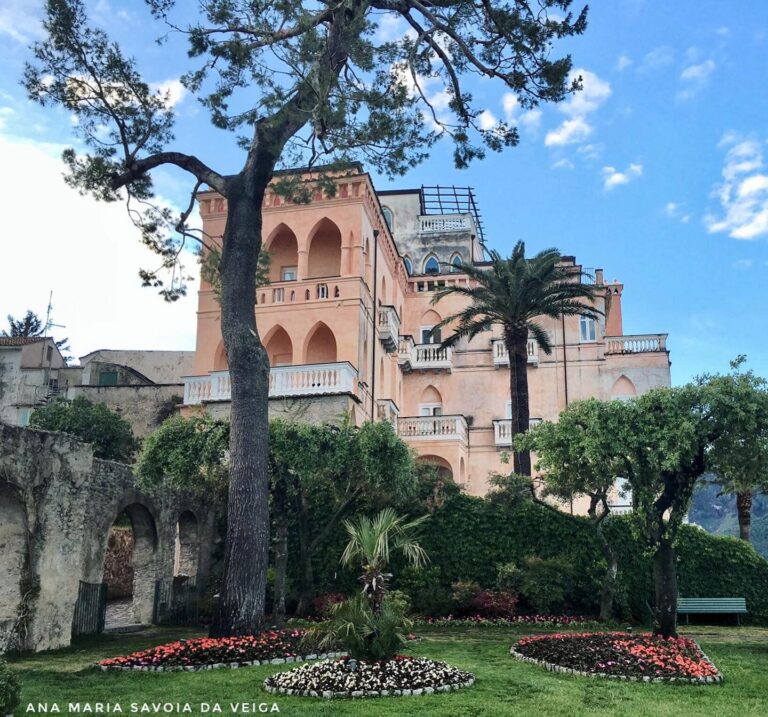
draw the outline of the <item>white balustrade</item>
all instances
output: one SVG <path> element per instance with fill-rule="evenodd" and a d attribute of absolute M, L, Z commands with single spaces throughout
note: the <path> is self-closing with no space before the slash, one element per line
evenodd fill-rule
<path fill-rule="evenodd" d="M 467 442 L 467 425 L 464 416 L 458 415 L 445 416 L 403 417 L 398 419 L 398 434 L 406 440 L 429 441 L 455 440 Z"/>
<path fill-rule="evenodd" d="M 463 231 L 470 231 L 474 229 L 473 221 L 470 214 L 452 214 L 448 215 L 425 215 L 419 217 L 420 224 L 419 233 L 437 233 Z"/>
<path fill-rule="evenodd" d="M 269 397 L 354 393 L 357 380 L 357 373 L 353 366 L 346 362 L 334 363 L 275 367 L 270 370 L 269 383 Z M 193 405 L 209 401 L 231 401 L 231 379 L 228 371 L 219 371 L 205 376 L 185 377 L 184 404 Z"/>
<path fill-rule="evenodd" d="M 667 334 L 653 334 L 649 335 L 636 335 L 612 337 L 606 337 L 606 343 L 605 354 L 627 354 L 651 352 L 661 352 L 666 351 L 666 342 Z"/>
<path fill-rule="evenodd" d="M 509 355 L 505 344 L 502 339 L 494 339 L 492 343 L 493 361 L 495 366 L 509 365 Z M 528 363 L 536 365 L 539 361 L 538 352 L 538 343 L 533 339 L 528 339 L 527 345 Z"/>
<path fill-rule="evenodd" d="M 513 434 L 512 431 L 512 419 L 493 420 L 495 445 L 498 447 L 511 447 Z M 529 428 L 532 428 L 541 422 L 541 418 L 531 418 L 529 421 Z"/>
<path fill-rule="evenodd" d="M 413 369 L 450 369 L 452 364 L 452 350 L 448 347 L 441 347 L 441 344 L 417 344 L 413 346 L 411 365 Z"/>

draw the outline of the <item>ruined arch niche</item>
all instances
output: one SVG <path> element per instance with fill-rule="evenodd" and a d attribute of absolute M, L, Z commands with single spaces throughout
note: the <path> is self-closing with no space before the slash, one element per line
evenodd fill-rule
<path fill-rule="evenodd" d="M 305 342 L 304 357 L 304 363 L 309 364 L 336 363 L 337 359 L 337 343 L 333 332 L 324 322 L 318 322 L 309 333 Z"/>
<path fill-rule="evenodd" d="M 0 554 L 3 558 L 0 562 L 0 623 L 7 619 L 16 618 L 18 606 L 22 598 L 21 589 L 21 580 L 27 567 L 28 555 L 26 513 L 22 502 L 14 489 L 6 483 L 0 481 Z"/>
<path fill-rule="evenodd" d="M 438 475 L 441 479 L 453 481 L 453 470 L 450 463 L 444 458 L 434 455 L 417 456 L 416 462 L 420 464 L 432 466 L 436 471 Z"/>
<path fill-rule="evenodd" d="M 228 370 L 228 360 L 224 343 L 222 339 L 219 343 L 214 356 L 213 371 L 221 371 Z"/>
<path fill-rule="evenodd" d="M 197 518 L 191 511 L 185 510 L 179 517 L 176 527 L 176 534 L 174 564 L 174 576 L 182 576 L 195 577 L 198 573 L 200 553 L 199 546 L 199 526 Z"/>
<path fill-rule="evenodd" d="M 420 399 L 420 404 L 442 404 L 443 400 L 440 392 L 432 385 L 428 385 L 422 392 Z"/>
<path fill-rule="evenodd" d="M 293 344 L 288 334 L 282 326 L 279 325 L 274 327 L 265 337 L 264 344 L 271 367 L 293 365 Z"/>
<path fill-rule="evenodd" d="M 634 384 L 626 375 L 622 375 L 615 382 L 611 391 L 611 399 L 626 400 L 637 396 L 637 390 Z"/>
<path fill-rule="evenodd" d="M 319 278 L 335 276 L 341 276 L 341 248 L 342 242 L 341 233 L 337 225 L 328 218 L 323 218 L 310 233 L 308 243 L 308 278 Z"/>
<path fill-rule="evenodd" d="M 295 277 L 295 270 L 298 264 L 298 243 L 295 233 L 284 223 L 280 223 L 273 231 L 265 243 L 265 250 L 270 254 L 270 261 L 269 278 L 271 283 L 283 281 L 283 271 L 287 268 L 293 268 Z"/>

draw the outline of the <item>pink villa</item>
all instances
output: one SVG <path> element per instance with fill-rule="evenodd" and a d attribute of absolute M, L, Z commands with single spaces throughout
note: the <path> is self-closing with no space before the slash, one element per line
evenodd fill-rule
<path fill-rule="evenodd" d="M 440 466 L 471 494 L 486 494 L 489 474 L 510 470 L 501 458 L 511 446 L 508 356 L 495 328 L 453 349 L 442 349 L 428 333 L 444 317 L 461 308 L 464 299 L 450 296 L 433 306 L 434 292 L 439 286 L 468 283 L 468 277 L 452 269 L 458 260 L 484 262 L 485 239 L 472 190 L 440 187 L 376 192 L 370 176 L 358 166 L 351 175 L 338 178 L 336 195 L 330 198 L 318 187 L 310 204 L 292 204 L 271 191 L 264 201 L 263 245 L 271 256 L 270 283 L 257 291 L 257 327 L 270 359 L 270 415 L 305 421 L 334 420 L 347 413 L 358 424 L 368 420 L 388 420 L 422 460 Z M 532 339 L 528 344 L 531 417 L 554 421 L 568 402 L 585 398 L 626 399 L 670 383 L 670 363 L 665 334 L 624 335 L 622 320 L 622 284 L 604 282 L 603 269 L 583 269 L 572 256 L 562 261 L 587 274 L 610 300 L 605 320 L 574 317 L 547 323 L 555 350 L 546 356 Z M 203 282 L 200 287 L 194 375 L 185 377 L 184 413 L 202 409 L 215 416 L 229 415 L 230 383 L 220 326 L 220 309 L 211 287 Z M 226 217 L 226 200 L 211 191 L 199 193 L 199 204 L 208 236 L 222 236 Z"/>

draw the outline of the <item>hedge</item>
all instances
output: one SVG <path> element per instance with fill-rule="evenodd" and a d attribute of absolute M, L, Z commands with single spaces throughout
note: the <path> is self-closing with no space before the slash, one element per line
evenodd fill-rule
<path fill-rule="evenodd" d="M 498 563 L 514 562 L 522 565 L 526 557 L 558 558 L 570 565 L 573 575 L 567 607 L 576 613 L 597 614 L 603 565 L 594 533 L 587 520 L 559 514 L 527 501 L 512 509 L 484 499 L 461 494 L 449 498 L 425 525 L 421 542 L 430 557 L 429 567 L 418 576 L 401 564 L 393 563 L 394 586 L 412 594 L 420 590 L 431 599 L 431 611 L 437 615 L 450 609 L 451 583 L 460 580 L 476 581 L 483 588 L 494 587 Z M 714 536 L 695 526 L 686 525 L 681 527 L 678 549 L 679 594 L 688 597 L 746 597 L 749 614 L 748 619 L 757 622 L 768 622 L 768 561 L 760 557 L 752 547 L 735 538 Z M 616 602 L 617 617 L 648 623 L 654 592 L 651 560 L 639 538 L 632 530 L 630 516 L 608 518 L 605 530 L 619 554 L 619 569 Z M 318 592 L 349 591 L 356 589 L 356 575 L 339 569 L 338 558 L 345 541 L 341 527 L 313 560 Z"/>

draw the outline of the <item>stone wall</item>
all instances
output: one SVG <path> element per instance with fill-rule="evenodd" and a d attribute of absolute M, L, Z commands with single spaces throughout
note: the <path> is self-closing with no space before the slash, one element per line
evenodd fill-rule
<path fill-rule="evenodd" d="M 183 376 L 192 374 L 195 351 L 163 351 L 123 350 L 101 349 L 79 358 L 83 369 L 82 384 L 98 384 L 99 363 L 106 363 L 119 364 L 134 369 L 154 383 L 166 384 L 179 382 Z"/>
<path fill-rule="evenodd" d="M 17 647 L 37 651 L 64 647 L 70 644 L 73 618 L 80 582 L 102 583 L 108 536 L 116 517 L 124 512 L 129 516 L 134 534 L 134 617 L 137 622 L 151 622 L 155 580 L 173 578 L 177 545 L 177 524 L 180 516 L 188 514 L 197 521 L 197 571 L 201 587 L 209 567 L 215 508 L 179 492 L 163 489 L 149 494 L 138 489 L 130 466 L 94 458 L 89 446 L 63 434 L 13 427 L 0 422 L 0 649 L 9 642 L 9 630 Z"/>
<path fill-rule="evenodd" d="M 155 430 L 163 421 L 175 413 L 176 406 L 183 402 L 184 384 L 149 384 L 151 385 L 85 386 L 71 386 L 67 392 L 67 398 L 72 399 L 79 395 L 84 396 L 92 402 L 105 404 L 129 422 L 135 435 L 140 438 L 145 437 Z"/>

